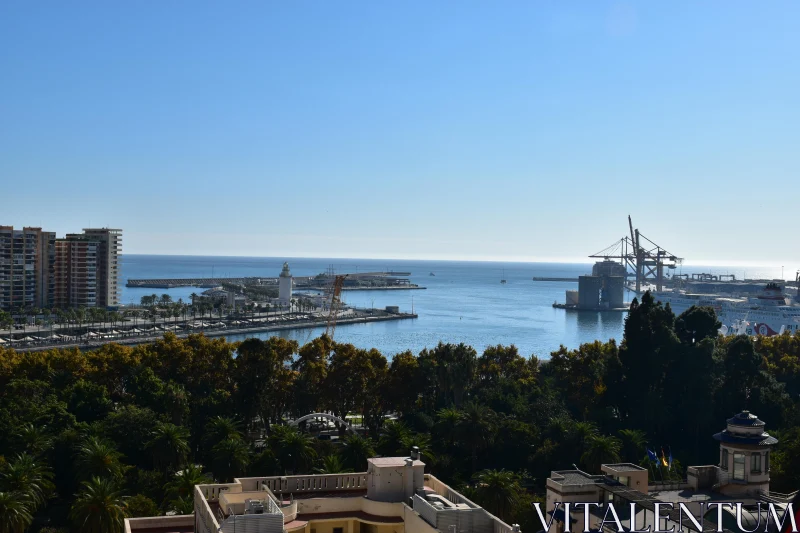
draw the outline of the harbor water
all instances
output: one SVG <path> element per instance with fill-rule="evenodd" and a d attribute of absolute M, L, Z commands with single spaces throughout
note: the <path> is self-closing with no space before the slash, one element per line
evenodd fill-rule
<path fill-rule="evenodd" d="M 123 286 L 127 279 L 226 277 L 277 277 L 284 261 L 289 262 L 293 276 L 317 275 L 331 267 L 339 273 L 393 270 L 411 272 L 411 282 L 427 288 L 423 290 L 344 291 L 342 296 L 345 303 L 359 307 L 383 308 L 389 305 L 399 306 L 401 311 L 418 313 L 418 319 L 363 324 L 343 325 L 336 327 L 336 340 L 365 348 L 378 348 L 387 358 L 406 350 L 415 352 L 435 346 L 439 341 L 472 345 L 480 352 L 487 346 L 500 344 L 517 346 L 521 354 L 546 358 L 561 345 L 571 348 L 596 340 L 621 339 L 626 312 L 578 312 L 552 308 L 554 301 L 563 302 L 566 290 L 577 289 L 577 283 L 560 281 L 533 281 L 532 277 L 576 278 L 591 271 L 591 264 L 557 263 L 517 263 L 304 258 L 265 258 L 125 255 L 122 261 Z M 189 296 L 205 289 L 185 287 L 170 289 L 145 289 L 122 287 L 122 304 L 139 303 L 141 296 L 168 293 L 175 300 L 189 301 Z M 253 335 L 264 338 L 275 334 L 304 342 L 322 333 L 324 327 Z M 698 267 L 691 268 L 693 272 L 733 273 L 740 277 L 745 274 L 739 269 Z M 778 277 L 780 272 L 750 269 L 746 274 L 755 277 Z M 229 340 L 242 340 L 245 336 L 230 336 Z M 633 298 L 633 293 L 626 293 L 626 302 Z M 499 283 L 504 276 L 508 283 Z"/>

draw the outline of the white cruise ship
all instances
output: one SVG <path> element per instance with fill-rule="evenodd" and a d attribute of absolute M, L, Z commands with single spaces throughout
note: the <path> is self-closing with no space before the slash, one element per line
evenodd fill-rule
<path fill-rule="evenodd" d="M 757 297 L 743 297 L 687 293 L 683 292 L 662 292 L 653 294 L 655 299 L 665 304 L 669 303 L 676 316 L 693 306 L 706 306 L 714 308 L 722 325 L 721 332 L 725 334 L 739 334 L 771 336 L 787 332 L 793 333 L 800 330 L 800 307 L 793 302 L 791 298 L 784 295 L 778 285 L 770 283 Z"/>

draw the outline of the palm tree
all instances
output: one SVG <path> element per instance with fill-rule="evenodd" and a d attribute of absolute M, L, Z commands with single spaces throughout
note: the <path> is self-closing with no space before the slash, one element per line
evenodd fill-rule
<path fill-rule="evenodd" d="M 165 485 L 166 493 L 174 498 L 180 498 L 185 497 L 191 500 L 193 496 L 194 487 L 197 485 L 210 483 L 213 481 L 207 474 L 203 473 L 201 465 L 188 465 L 187 467 L 176 474 L 170 482 Z"/>
<path fill-rule="evenodd" d="M 456 409 L 450 408 L 441 408 L 436 414 L 437 424 L 437 428 L 446 440 L 449 447 L 453 446 L 455 442 L 457 432 L 457 428 L 463 416 L 462 412 Z"/>
<path fill-rule="evenodd" d="M 159 423 L 153 431 L 152 438 L 145 446 L 151 450 L 156 466 L 163 466 L 166 472 L 171 468 L 178 467 L 183 465 L 191 450 L 188 443 L 189 437 L 189 431 L 184 427 L 169 423 Z"/>
<path fill-rule="evenodd" d="M 414 447 L 418 448 L 423 461 L 432 466 L 436 458 L 432 448 L 430 435 L 421 433 L 409 434 L 406 438 L 401 441 L 401 447 L 396 451 L 400 455 L 404 455 L 409 453 Z"/>
<path fill-rule="evenodd" d="M 353 471 L 345 467 L 340 458 L 336 455 L 330 455 L 323 457 L 321 467 L 315 469 L 315 473 L 320 474 L 331 474 L 352 472 Z"/>
<path fill-rule="evenodd" d="M 81 473 L 81 477 L 97 477 L 115 479 L 120 479 L 126 469 L 121 463 L 122 454 L 118 452 L 112 443 L 95 437 L 89 437 L 85 443 L 81 444 L 78 448 L 76 462 Z"/>
<path fill-rule="evenodd" d="M 343 440 L 344 446 L 341 450 L 341 455 L 343 460 L 346 465 L 356 471 L 364 471 L 367 464 L 367 460 L 375 455 L 371 441 L 357 434 L 349 434 Z"/>
<path fill-rule="evenodd" d="M 597 472 L 602 464 L 619 462 L 620 459 L 619 454 L 621 447 L 621 443 L 619 439 L 611 436 L 596 435 L 587 440 L 586 449 L 580 460 L 589 471 Z"/>
<path fill-rule="evenodd" d="M 216 444 L 224 440 L 233 438 L 238 439 L 242 439 L 241 424 L 237 420 L 227 417 L 218 416 L 213 418 L 206 424 L 205 431 L 205 438 L 208 444 L 213 447 Z"/>
<path fill-rule="evenodd" d="M 475 475 L 475 496 L 478 504 L 503 520 L 509 521 L 515 508 L 519 503 L 523 491 L 518 478 L 514 473 L 504 470 L 485 470 Z"/>
<path fill-rule="evenodd" d="M 646 435 L 643 431 L 639 430 L 624 429 L 619 431 L 622 442 L 622 455 L 625 460 L 638 463 L 639 459 L 645 455 L 646 439 Z"/>
<path fill-rule="evenodd" d="M 493 440 L 494 422 L 494 411 L 482 405 L 475 402 L 467 402 L 465 405 L 459 428 L 463 438 L 469 446 L 471 454 L 472 470 L 476 469 L 478 455 L 478 451 L 486 449 Z"/>
<path fill-rule="evenodd" d="M 194 513 L 194 501 L 192 496 L 181 496 L 172 500 L 168 504 L 168 511 L 174 512 L 178 515 L 190 515 Z"/>
<path fill-rule="evenodd" d="M 123 499 L 113 480 L 93 477 L 88 481 L 84 482 L 82 490 L 76 495 L 76 499 L 70 512 L 70 517 L 77 528 L 83 533 L 122 533 L 124 527 L 123 523 L 125 516 Z"/>
<path fill-rule="evenodd" d="M 302 433 L 296 428 L 288 426 L 275 426 L 270 437 L 271 446 L 279 460 L 284 470 L 298 471 L 307 472 L 316 458 L 316 451 L 314 447 L 314 441 L 309 435 Z"/>
<path fill-rule="evenodd" d="M 172 299 L 170 295 L 166 293 L 165 293 L 161 295 L 160 300 L 161 305 L 169 305 L 172 301 Z"/>
<path fill-rule="evenodd" d="M 404 423 L 396 421 L 389 421 L 384 425 L 378 447 L 379 452 L 387 456 L 397 453 L 406 446 L 405 441 L 410 437 L 410 430 Z M 409 450 L 400 453 L 405 453 Z"/>
<path fill-rule="evenodd" d="M 228 438 L 215 445 L 212 449 L 212 453 L 215 467 L 214 472 L 223 482 L 231 479 L 236 475 L 242 475 L 249 464 L 250 458 L 250 450 L 248 445 L 240 438 Z"/>
<path fill-rule="evenodd" d="M 24 452 L 13 461 L 7 464 L 5 468 L 0 474 L 0 485 L 4 490 L 18 493 L 23 498 L 30 501 L 30 510 L 34 511 L 46 502 L 54 490 L 53 475 L 43 462 Z"/>
<path fill-rule="evenodd" d="M 16 441 L 20 443 L 27 453 L 37 456 L 43 454 L 51 448 L 52 444 L 52 440 L 47 434 L 44 427 L 37 427 L 30 423 L 26 423 L 19 427 L 14 436 Z"/>
<path fill-rule="evenodd" d="M 23 533 L 33 521 L 32 513 L 29 506 L 30 502 L 23 497 L 19 493 L 5 491 L 7 492 L 0 492 L 0 533 Z"/>

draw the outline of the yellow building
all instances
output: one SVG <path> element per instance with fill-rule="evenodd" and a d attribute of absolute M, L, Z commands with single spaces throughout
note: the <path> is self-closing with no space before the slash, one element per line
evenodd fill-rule
<path fill-rule="evenodd" d="M 418 452 L 412 452 L 410 457 L 375 458 L 369 460 L 367 472 L 343 474 L 238 478 L 233 483 L 196 485 L 194 495 L 195 515 L 126 519 L 125 524 L 126 533 L 413 533 L 519 533 L 519 527 L 506 524 L 429 474 L 424 473 L 424 464 L 419 459 Z"/>

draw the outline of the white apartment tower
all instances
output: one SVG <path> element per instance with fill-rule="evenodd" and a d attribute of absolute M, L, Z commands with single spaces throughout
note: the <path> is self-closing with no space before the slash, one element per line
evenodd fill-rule
<path fill-rule="evenodd" d="M 121 271 L 119 264 L 119 257 L 122 245 L 122 229 L 92 228 L 83 230 L 87 239 L 98 242 L 97 259 L 97 307 L 111 307 L 118 306 L 120 301 Z"/>

